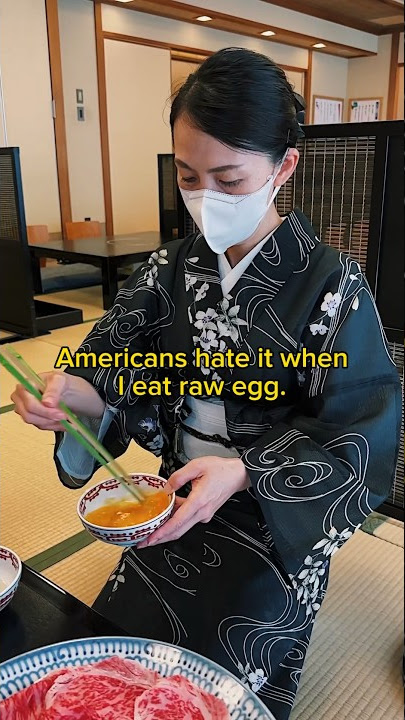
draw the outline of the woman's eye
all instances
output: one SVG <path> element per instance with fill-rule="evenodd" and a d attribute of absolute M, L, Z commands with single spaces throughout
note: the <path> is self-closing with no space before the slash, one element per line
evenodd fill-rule
<path fill-rule="evenodd" d="M 236 187 L 241 184 L 242 180 L 240 179 L 232 181 L 224 181 L 220 180 L 219 183 L 224 187 L 228 187 L 228 188 L 232 187 Z"/>
<path fill-rule="evenodd" d="M 186 183 L 192 183 L 196 182 L 196 178 L 194 177 L 184 178 L 186 177 L 181 177 L 181 182 Z"/>

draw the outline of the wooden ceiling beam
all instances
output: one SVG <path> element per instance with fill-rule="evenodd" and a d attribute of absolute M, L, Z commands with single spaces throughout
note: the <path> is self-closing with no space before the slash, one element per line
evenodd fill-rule
<path fill-rule="evenodd" d="M 310 50 L 316 42 L 325 42 L 326 48 L 316 50 L 322 53 L 348 58 L 362 57 L 375 55 L 376 53 L 359 48 L 334 42 L 315 35 L 311 36 L 267 24 L 241 18 L 212 10 L 212 20 L 206 25 L 210 28 L 257 38 L 263 41 L 274 42 Z M 102 0 L 106 4 L 126 9 L 176 20 L 202 26 L 196 17 L 207 14 L 208 10 L 173 0 L 166 0 L 162 2 L 155 0 L 132 0 L 124 4 L 116 0 Z M 260 33 L 271 28 L 276 35 L 264 38 Z"/>
<path fill-rule="evenodd" d="M 399 29 L 397 25 L 389 25 L 391 26 L 387 26 L 379 31 L 378 35 L 381 36 L 389 34 L 394 34 L 401 31 L 401 27 Z"/>
<path fill-rule="evenodd" d="M 381 3 L 397 9 L 400 10 L 402 7 L 402 11 L 404 8 L 404 4 L 403 2 L 399 2 L 396 0 L 377 0 Z"/>
<path fill-rule="evenodd" d="M 261 0 L 264 2 L 314 17 L 355 29 L 361 31 L 376 35 L 380 35 L 398 31 L 399 25 L 393 25 L 388 28 L 380 25 L 376 22 L 359 17 L 354 17 L 343 12 L 330 7 L 330 3 L 326 3 L 324 7 L 314 7 L 309 0 Z M 378 0 L 384 4 L 395 8 L 401 13 L 401 4 L 395 2 L 395 0 Z"/>

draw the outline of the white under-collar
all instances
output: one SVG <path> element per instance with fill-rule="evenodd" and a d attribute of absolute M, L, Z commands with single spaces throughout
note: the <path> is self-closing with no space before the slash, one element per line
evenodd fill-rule
<path fill-rule="evenodd" d="M 224 297 L 229 294 L 247 268 L 273 233 L 275 231 L 271 231 L 265 238 L 252 248 L 252 250 L 245 256 L 232 268 L 225 254 L 218 254 L 218 268 L 221 281 L 221 286 Z"/>

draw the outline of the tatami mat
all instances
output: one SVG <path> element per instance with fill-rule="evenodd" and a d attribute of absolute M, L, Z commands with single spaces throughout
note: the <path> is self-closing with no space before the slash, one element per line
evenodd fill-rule
<path fill-rule="evenodd" d="M 1 543 L 12 548 L 25 560 L 37 554 L 84 529 L 76 513 L 76 505 L 82 491 L 66 489 L 58 479 L 53 461 L 54 433 L 42 431 L 26 424 L 12 411 L 0 416 L 1 440 L 0 471 L 1 475 L 0 495 Z M 159 460 L 132 443 L 122 461 L 130 471 L 141 471 L 158 472 Z M 105 469 L 100 469 L 89 484 L 90 485 L 109 475 Z"/>
<path fill-rule="evenodd" d="M 83 313 L 83 320 L 88 320 L 99 317 L 104 313 L 103 306 L 101 285 L 85 288 L 63 291 L 36 296 L 36 298 L 42 300 L 71 307 L 76 307 L 82 309 Z"/>
<path fill-rule="evenodd" d="M 40 339 L 49 344 L 55 345 L 59 347 L 66 346 L 73 352 L 78 348 L 84 339 L 91 330 L 96 321 L 96 320 L 72 326 L 51 331 L 48 335 L 44 336 Z"/>
<path fill-rule="evenodd" d="M 398 521 L 389 519 L 391 520 L 382 524 L 374 531 L 374 535 L 402 548 L 404 547 L 404 528 L 403 524 Z"/>
<path fill-rule="evenodd" d="M 403 551 L 400 547 L 360 531 L 333 557 L 331 578 L 328 594 L 316 622 L 295 706 L 290 720 L 401 720 L 403 716 L 402 660 L 404 631 L 403 622 Z"/>
<path fill-rule="evenodd" d="M 96 541 L 96 542 L 53 566 L 43 572 L 45 576 L 90 606 L 94 601 L 107 580 L 120 557 L 123 548 Z"/>
<path fill-rule="evenodd" d="M 75 511 L 78 493 L 64 488 L 58 480 L 52 459 L 54 439 L 54 433 L 41 431 L 24 423 L 15 413 L 11 412 L 1 416 L 1 440 L 2 450 L 0 458 L 1 486 L 0 485 L 1 543 L 13 548 L 24 560 L 83 529 Z"/>

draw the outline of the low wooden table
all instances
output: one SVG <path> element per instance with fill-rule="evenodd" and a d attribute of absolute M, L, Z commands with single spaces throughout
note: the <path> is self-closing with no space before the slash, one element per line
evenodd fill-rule
<path fill-rule="evenodd" d="M 46 645 L 78 638 L 98 636 L 123 636 L 128 634 L 123 629 L 116 627 L 104 617 L 38 573 L 23 564 L 22 577 L 16 593 L 9 604 L 1 613 L 0 658 L 1 662 L 20 654 Z"/>
<path fill-rule="evenodd" d="M 71 241 L 60 239 L 53 239 L 40 244 L 30 245 L 33 273 L 34 290 L 38 294 L 42 294 L 42 286 L 40 270 L 40 258 L 50 258 L 91 264 L 101 268 L 104 309 L 108 309 L 113 305 L 118 289 L 117 271 L 119 267 L 129 264 L 146 260 L 153 251 L 162 244 L 162 235 L 158 232 L 150 231 L 140 233 L 79 239 Z"/>

